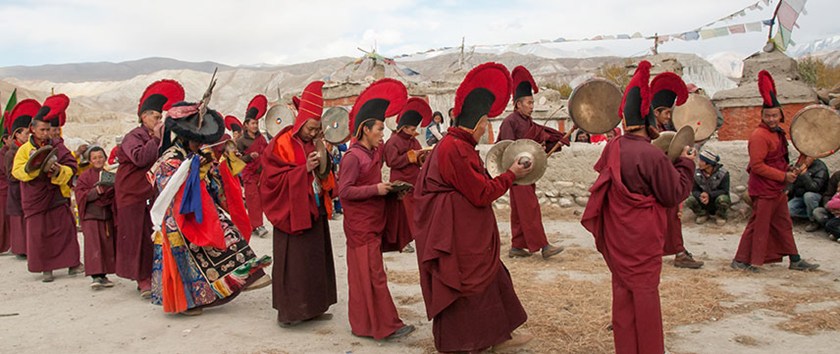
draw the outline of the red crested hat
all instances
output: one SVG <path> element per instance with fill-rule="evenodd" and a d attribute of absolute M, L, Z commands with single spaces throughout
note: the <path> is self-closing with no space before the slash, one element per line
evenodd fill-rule
<path fill-rule="evenodd" d="M 225 117 L 224 122 L 226 129 L 232 131 L 241 131 L 242 129 L 242 123 L 235 116 L 229 115 Z"/>
<path fill-rule="evenodd" d="M 38 114 L 41 107 L 40 103 L 33 99 L 24 99 L 16 104 L 5 121 L 4 122 L 4 126 L 8 132 L 12 133 L 21 128 L 25 128 L 29 126 L 33 117 Z"/>
<path fill-rule="evenodd" d="M 158 112 L 162 112 L 167 110 L 174 104 L 184 100 L 185 94 L 183 87 L 177 81 L 169 79 L 164 79 L 155 82 L 148 86 L 141 97 L 137 112 L 138 116 L 145 111 L 150 110 Z"/>
<path fill-rule="evenodd" d="M 303 91 L 299 99 L 297 96 L 293 97 L 293 102 L 297 111 L 293 130 L 296 132 L 305 124 L 307 120 L 312 119 L 320 121 L 323 111 L 324 100 L 322 93 L 322 88 L 325 83 L 322 81 L 313 81 L 308 84 Z"/>
<path fill-rule="evenodd" d="M 362 92 L 357 98 L 349 115 L 349 119 L 353 134 L 353 136 L 358 138 L 362 125 L 367 121 L 374 119 L 382 121 L 387 117 L 393 116 L 399 113 L 406 104 L 408 97 L 407 89 L 402 82 L 388 78 L 384 78 L 373 83 Z"/>
<path fill-rule="evenodd" d="M 397 119 L 397 131 L 404 126 L 415 126 L 415 127 L 428 125 L 432 117 L 432 112 L 431 108 L 425 99 L 417 97 L 410 97 Z"/>
<path fill-rule="evenodd" d="M 488 62 L 473 68 L 466 76 L 456 91 L 453 113 L 457 126 L 473 129 L 483 116 L 494 117 L 502 114 L 511 97 L 511 77 L 506 67 L 499 63 Z"/>
<path fill-rule="evenodd" d="M 765 70 L 761 70 L 758 75 L 758 85 L 759 91 L 763 101 L 763 108 L 777 108 L 781 106 L 777 98 L 777 93 L 775 83 L 773 78 L 769 72 Z"/>
<path fill-rule="evenodd" d="M 686 85 L 680 76 L 671 72 L 663 72 L 653 78 L 650 84 L 651 100 L 651 108 L 654 109 L 661 107 L 668 107 L 679 106 L 685 103 L 688 98 L 688 90 Z"/>
<path fill-rule="evenodd" d="M 643 60 L 639 64 L 625 90 L 619 110 L 618 114 L 623 119 L 625 131 L 631 131 L 643 127 L 656 125 L 655 118 L 650 115 L 650 96 L 649 81 L 651 64 L 647 61 Z"/>
<path fill-rule="evenodd" d="M 244 121 L 246 122 L 252 119 L 258 120 L 266 114 L 267 110 L 268 102 L 266 96 L 259 94 L 252 98 L 247 107 L 245 116 Z"/>
<path fill-rule="evenodd" d="M 514 101 L 515 101 L 522 97 L 533 96 L 533 94 L 538 93 L 539 89 L 534 80 L 530 72 L 523 66 L 516 66 L 511 73 L 512 81 L 512 92 Z"/>
<path fill-rule="evenodd" d="M 65 112 L 70 103 L 69 97 L 63 94 L 57 94 L 46 98 L 44 102 L 41 106 L 38 113 L 31 119 L 50 123 L 51 126 L 56 127 L 62 126 L 66 118 Z"/>

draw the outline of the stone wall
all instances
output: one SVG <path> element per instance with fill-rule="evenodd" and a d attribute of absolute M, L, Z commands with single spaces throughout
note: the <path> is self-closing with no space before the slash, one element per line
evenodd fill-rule
<path fill-rule="evenodd" d="M 569 147 L 565 147 L 562 151 L 554 153 L 549 160 L 547 171 L 543 177 L 537 184 L 537 194 L 542 205 L 553 205 L 565 208 L 585 206 L 589 196 L 589 189 L 598 176 L 592 167 L 600 156 L 604 145 L 598 145 L 579 143 L 574 143 Z M 745 207 L 740 203 L 742 194 L 746 189 L 748 176 L 746 172 L 746 167 L 749 160 L 746 141 L 710 141 L 704 147 L 712 150 L 720 155 L 725 168 L 730 172 L 731 188 L 734 209 L 742 209 Z M 840 170 L 840 154 L 836 154 L 822 160 L 828 165 L 830 172 Z M 502 209 L 508 209 L 509 201 L 507 195 L 497 200 L 496 207 Z M 489 149 L 490 145 L 481 145 L 479 149 L 480 154 L 484 157 Z M 791 160 L 795 161 L 798 154 L 791 144 Z"/>

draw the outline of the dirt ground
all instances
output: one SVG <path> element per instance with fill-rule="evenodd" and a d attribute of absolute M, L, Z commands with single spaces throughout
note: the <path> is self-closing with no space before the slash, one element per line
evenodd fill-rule
<path fill-rule="evenodd" d="M 244 354 L 315 353 L 426 353 L 434 351 L 430 322 L 426 320 L 418 279 L 415 254 L 385 254 L 390 286 L 397 307 L 405 322 L 417 326 L 415 334 L 396 342 L 380 342 L 351 336 L 347 315 L 345 244 L 340 220 L 331 222 L 337 274 L 339 303 L 332 307 L 333 321 L 308 323 L 291 329 L 277 327 L 269 288 L 244 293 L 230 303 L 195 317 L 165 315 L 161 308 L 140 299 L 133 282 L 116 278 L 115 288 L 98 291 L 89 290 L 89 278 L 68 276 L 62 270 L 54 283 L 40 283 L 40 275 L 27 273 L 25 263 L 8 254 L 0 255 L 0 300 L 0 353 L 160 353 L 240 353 Z M 747 274 L 729 269 L 744 223 L 734 223 L 721 227 L 687 222 L 684 227 L 686 247 L 707 264 L 700 270 L 675 269 L 669 256 L 664 261 L 661 290 L 667 349 L 671 353 L 780 353 L 800 351 L 811 353 L 835 353 L 840 344 L 840 265 L 833 262 L 840 251 L 840 243 L 829 241 L 823 232 L 807 234 L 797 225 L 795 236 L 802 256 L 822 264 L 820 271 L 808 273 L 789 271 L 784 264 L 766 266 L 764 273 Z M 582 228 L 572 211 L 544 210 L 549 239 L 568 248 L 562 254 L 547 261 L 538 256 L 522 259 L 508 259 L 509 225 L 501 216 L 499 223 L 503 241 L 503 260 L 511 272 L 517 292 L 530 317 L 527 323 L 517 331 L 534 335 L 536 339 L 518 353 L 607 353 L 613 350 L 610 322 L 610 300 L 609 273 L 594 246 L 591 235 Z M 271 254 L 270 239 L 254 239 L 251 244 L 258 253 Z"/>

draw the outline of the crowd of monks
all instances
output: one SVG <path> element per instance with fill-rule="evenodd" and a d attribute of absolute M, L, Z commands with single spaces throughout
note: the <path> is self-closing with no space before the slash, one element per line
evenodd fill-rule
<path fill-rule="evenodd" d="M 385 78 L 372 83 L 357 98 L 349 114 L 349 147 L 337 167 L 327 156 L 320 119 L 324 111 L 323 82 L 311 82 L 293 101 L 295 122 L 271 137 L 259 131 L 259 121 L 267 112 L 266 96 L 256 95 L 246 107 L 243 121 L 208 108 L 209 92 L 198 102 L 186 102 L 183 86 L 172 80 L 156 81 L 143 92 L 136 111 L 138 126 L 125 134 L 109 155 L 96 145 L 71 153 L 60 136 L 70 98 L 61 94 L 48 97 L 42 104 L 30 98 L 18 103 L 6 119 L 2 166 L 2 247 L 24 259 L 30 272 L 43 273 L 43 282 L 54 282 L 57 269 L 92 276 L 92 289 L 113 287 L 109 274 L 135 281 L 139 296 L 161 306 L 166 313 L 194 315 L 231 301 L 241 292 L 271 286 L 279 326 L 332 319 L 329 308 L 337 302 L 336 272 L 329 225 L 334 199 L 339 198 L 344 210 L 349 324 L 353 335 L 387 341 L 411 334 L 415 327 L 402 322 L 390 293 L 382 253 L 405 250 L 415 241 L 421 291 L 438 352 L 472 352 L 525 345 L 531 336 L 513 334 L 528 318 L 501 257 L 500 235 L 492 204 L 510 190 L 511 208 L 511 257 L 528 257 L 539 251 L 544 259 L 559 254 L 564 249 L 547 241 L 534 184 L 515 186 L 514 181 L 531 173 L 534 165 L 516 160 L 506 172 L 491 178 L 475 147 L 489 130 L 489 118 L 500 116 L 513 98 L 514 112 L 502 121 L 499 140 L 532 139 L 551 151 L 569 143 L 570 135 L 535 123 L 531 116 L 538 87 L 528 69 L 486 62 L 470 71 L 456 91 L 451 128 L 436 133 L 433 148 L 424 149 L 416 138 L 418 128 L 432 125 L 435 114 L 425 99 L 410 96 L 402 82 Z M 663 256 L 674 254 L 687 269 L 702 267 L 684 248 L 678 209 L 692 189 L 695 152 L 688 146 L 675 162 L 650 143 L 669 122 L 672 108 L 687 101 L 686 84 L 676 75 L 667 72 L 650 80 L 650 63 L 642 60 L 625 90 L 620 110 L 624 134 L 610 139 L 594 167 L 599 174 L 581 222 L 593 235 L 612 276 L 613 329 L 616 353 L 664 353 L 664 342 L 658 289 Z M 812 270 L 818 267 L 803 260 L 795 246 L 784 190 L 807 165 L 807 159 L 790 166 L 786 136 L 778 123 L 784 119 L 771 76 L 762 70 L 758 85 L 764 101 L 760 125 L 749 139 L 749 191 L 754 209 L 731 267 L 759 272 L 761 265 L 789 257 L 791 270 Z M 251 237 L 269 237 L 273 240 L 272 256 L 258 256 L 249 244 Z M 383 143 L 385 118 L 397 117 L 396 131 Z M 84 266 L 81 262 L 74 207 L 78 208 L 78 224 L 84 236 Z M 53 150 L 41 165 L 33 162 L 43 148 Z M 390 168 L 390 180 L 382 181 L 383 164 Z M 270 275 L 263 270 L 274 263 Z"/>

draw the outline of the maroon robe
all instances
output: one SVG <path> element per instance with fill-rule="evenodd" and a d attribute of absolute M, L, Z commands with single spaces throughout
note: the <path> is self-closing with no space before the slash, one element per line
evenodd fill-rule
<path fill-rule="evenodd" d="M 152 226 L 150 212 L 155 196 L 155 192 L 146 175 L 157 159 L 160 140 L 152 136 L 142 125 L 126 134 L 117 152 L 117 159 L 120 164 L 116 174 L 115 191 L 115 205 L 118 212 L 116 216 L 116 224 L 119 229 L 116 239 L 116 274 L 121 277 L 137 281 L 144 284 L 140 287 L 150 287 L 153 258 Z"/>
<path fill-rule="evenodd" d="M 386 198 L 386 216 L 387 222 L 385 236 L 382 242 L 383 252 L 394 251 L 400 251 L 413 240 L 416 233 L 416 227 L 413 221 L 414 198 L 412 193 L 408 193 L 402 199 Z M 415 185 L 420 171 L 420 165 L 409 160 L 408 151 L 423 149 L 418 140 L 402 131 L 392 135 L 383 147 L 385 162 L 390 168 L 390 182 L 403 181 Z"/>
<path fill-rule="evenodd" d="M 9 180 L 5 176 L 5 164 L 0 163 L 0 189 L 0 254 L 10 250 L 11 244 L 10 225 L 9 216 L 6 212 L 6 201 L 8 196 L 9 184 Z M 9 150 L 9 146 L 5 145 L 0 149 L 0 157 L 5 157 L 5 155 Z"/>
<path fill-rule="evenodd" d="M 311 319 L 325 313 L 337 300 L 336 280 L 331 239 L 325 204 L 331 200 L 322 194 L 316 197 L 312 185 L 314 178 L 312 173 L 306 171 L 306 156 L 316 149 L 312 142 L 304 142 L 294 135 L 289 127 L 272 139 L 262 153 L 264 164 L 260 179 L 260 192 L 267 217 L 274 227 L 273 237 L 272 301 L 277 313 L 277 322 L 288 323 Z M 287 157 L 276 152 L 277 144 L 282 144 Z"/>
<path fill-rule="evenodd" d="M 262 170 L 262 155 L 267 145 L 265 138 L 262 134 L 257 133 L 255 138 L 251 138 L 246 131 L 237 143 L 237 147 L 242 155 L 242 160 L 247 163 L 241 174 L 242 179 L 244 186 L 244 191 L 246 206 L 251 225 L 250 232 L 259 227 L 263 226 L 263 208 L 261 203 L 259 183 Z M 261 155 L 254 160 L 249 156 L 251 152 L 256 152 Z"/>
<path fill-rule="evenodd" d="M 418 227 L 416 239 L 422 291 L 428 318 L 432 319 L 436 350 L 443 352 L 464 351 L 479 351 L 511 339 L 511 332 L 526 321 L 527 315 L 514 291 L 510 275 L 500 259 L 500 237 L 492 205 L 493 201 L 502 196 L 513 183 L 515 176 L 509 171 L 494 179 L 489 177 L 475 148 L 477 143 L 469 133 L 459 128 L 451 128 L 432 152 L 419 177 L 415 190 L 416 206 L 414 217 Z"/>
<path fill-rule="evenodd" d="M 371 150 L 355 142 L 342 158 L 340 167 L 341 175 L 338 188 L 344 212 L 343 225 L 347 242 L 348 288 L 349 286 L 348 304 L 349 310 L 348 315 L 353 335 L 382 339 L 392 334 L 404 325 L 400 319 L 389 290 L 381 252 L 381 243 L 386 224 L 385 215 L 386 198 L 378 195 L 376 185 L 381 182 L 382 154 L 380 149 Z"/>
<path fill-rule="evenodd" d="M 536 193 L 536 186 L 532 185 L 513 185 L 510 189 L 511 214 L 510 219 L 513 248 L 526 249 L 533 253 L 549 244 L 541 218 L 541 212 L 539 202 Z M 550 150 L 559 142 L 565 145 L 569 145 L 569 141 L 565 139 L 564 134 L 554 129 L 540 125 L 534 122 L 532 118 L 524 116 L 515 111 L 505 118 L 500 128 L 498 140 L 507 140 L 530 139 L 545 145 L 546 152 Z"/>
<path fill-rule="evenodd" d="M 113 274 L 116 269 L 114 220 L 113 215 L 113 206 L 115 193 L 113 187 L 102 187 L 102 194 L 98 192 L 96 187 L 101 169 L 89 168 L 78 177 L 74 191 L 79 211 L 79 218 L 85 242 L 84 247 L 85 271 L 86 275 Z"/>
<path fill-rule="evenodd" d="M 678 205 L 666 209 L 666 219 L 667 225 L 664 240 L 663 256 L 666 256 L 678 254 L 685 251 L 681 220 L 679 214 L 682 206 Z M 658 127 L 660 131 L 675 131 L 672 126 L 659 124 Z M 683 200 L 687 199 L 691 191 L 688 191 L 689 194 L 685 195 L 682 199 Z"/>
<path fill-rule="evenodd" d="M 20 184 L 22 208 L 25 219 L 27 238 L 27 264 L 30 272 L 43 272 L 75 267 L 80 265 L 80 251 L 77 234 L 75 219 L 70 208 L 70 199 L 63 196 L 58 185 L 53 184 L 45 173 L 41 173 L 34 179 Z M 76 160 L 68 149 L 57 139 L 50 143 L 57 151 L 58 164 L 69 167 L 75 172 L 77 168 Z"/>
<path fill-rule="evenodd" d="M 780 262 L 783 256 L 799 254 L 792 234 L 792 222 L 787 204 L 785 174 L 788 170 L 789 160 L 788 144 L 784 131 L 780 129 L 774 131 L 762 123 L 751 135 L 748 142 L 750 161 L 747 170 L 749 174 L 748 191 L 753 202 L 753 213 L 742 235 L 735 257 L 736 261 L 757 266 L 773 262 Z"/>
<path fill-rule="evenodd" d="M 658 285 L 660 281 L 664 240 L 667 224 L 665 209 L 680 204 L 681 198 L 693 185 L 694 163 L 686 158 L 681 158 L 672 165 L 668 158 L 646 138 L 633 135 L 626 135 L 613 139 L 608 143 L 594 169 L 601 173 L 591 189 L 592 193 L 580 223 L 595 236 L 596 247 L 603 256 L 612 274 L 613 301 L 612 306 L 612 321 L 616 353 L 664 353 L 664 342 Z"/>
<path fill-rule="evenodd" d="M 4 157 L 5 159 L 3 166 L 6 178 L 9 184 L 7 197 L 5 200 L 5 213 L 9 218 L 10 249 L 13 254 L 22 256 L 26 254 L 27 240 L 25 222 L 21 204 L 20 183 L 12 174 L 12 168 L 15 155 L 19 147 L 15 141 L 16 145 L 9 148 Z"/>

